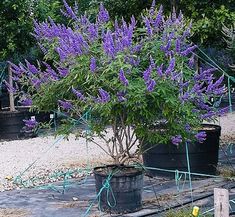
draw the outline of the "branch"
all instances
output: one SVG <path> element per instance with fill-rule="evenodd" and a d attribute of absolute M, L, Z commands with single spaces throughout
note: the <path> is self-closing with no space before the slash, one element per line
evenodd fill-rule
<path fill-rule="evenodd" d="M 99 144 L 92 139 L 88 139 L 88 141 L 90 141 L 97 145 L 98 147 L 102 149 L 105 153 L 113 158 L 115 157 L 111 155 L 112 154 L 107 152 L 109 151 L 107 151 Z"/>

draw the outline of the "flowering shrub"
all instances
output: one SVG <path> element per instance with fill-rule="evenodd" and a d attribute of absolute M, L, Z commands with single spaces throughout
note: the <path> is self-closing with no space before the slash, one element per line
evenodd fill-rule
<path fill-rule="evenodd" d="M 224 93 L 223 76 L 216 80 L 213 74 L 216 69 L 195 69 L 194 52 L 196 45 L 191 44 L 189 40 L 191 26 L 185 26 L 182 14 L 173 14 L 166 19 L 163 15 L 163 8 L 155 9 L 154 3 L 143 19 L 142 28 L 136 28 L 136 21 L 133 16 L 129 24 L 124 21 L 111 23 L 108 12 L 101 3 L 99 12 L 95 23 L 91 23 L 86 16 L 77 17 L 70 6 L 66 3 L 66 16 L 70 17 L 73 22 L 69 27 L 56 23 L 49 18 L 48 22 L 39 23 L 35 22 L 35 30 L 34 35 L 45 55 L 45 60 L 39 68 L 29 63 L 17 65 L 11 64 L 14 75 L 14 80 L 20 83 L 21 88 L 28 87 L 28 95 L 31 95 L 33 106 L 39 110 L 48 111 L 59 108 L 70 116 L 75 118 L 89 110 L 92 117 L 89 121 L 91 132 L 91 137 L 96 134 L 104 139 L 107 147 L 106 151 L 117 163 L 124 162 L 127 158 L 132 156 L 130 150 L 138 141 L 141 146 L 144 141 L 152 143 L 167 143 L 171 140 L 176 146 L 185 141 L 197 139 L 202 142 L 206 136 L 204 132 L 196 132 L 203 120 L 211 120 L 224 113 L 227 109 L 217 110 L 211 105 L 210 98 L 216 99 Z M 108 139 L 103 136 L 107 126 L 111 126 L 113 134 L 112 138 Z M 160 122 L 164 122 L 164 127 L 158 128 Z M 68 119 L 68 124 L 72 124 Z"/>

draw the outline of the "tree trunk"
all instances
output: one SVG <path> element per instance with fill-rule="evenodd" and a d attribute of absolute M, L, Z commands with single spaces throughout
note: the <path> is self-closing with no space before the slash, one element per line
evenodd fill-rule
<path fill-rule="evenodd" d="M 16 111 L 14 103 L 14 93 L 11 91 L 10 90 L 9 97 L 10 107 L 10 111 L 12 112 Z M 10 65 L 8 66 L 9 80 L 9 84 L 12 88 L 13 86 L 12 71 Z"/>

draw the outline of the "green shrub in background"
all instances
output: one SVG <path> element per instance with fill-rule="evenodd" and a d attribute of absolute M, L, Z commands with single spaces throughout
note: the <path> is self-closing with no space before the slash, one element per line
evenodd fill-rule
<path fill-rule="evenodd" d="M 0 0 L 0 62 L 9 59 L 7 58 L 18 59 L 22 59 L 30 57 L 38 57 L 37 49 L 33 47 L 34 43 L 33 38 L 30 34 L 33 28 L 33 24 L 32 20 L 36 19 L 40 21 L 44 20 L 49 16 L 55 20 L 62 23 L 60 10 L 63 6 L 63 0 Z M 221 0 L 216 0 L 212 1 L 208 0 L 158 0 L 155 2 L 159 5 L 162 4 L 165 9 L 165 13 L 168 14 L 174 5 L 177 11 L 182 10 L 183 13 L 188 20 L 192 19 L 194 24 L 193 29 L 193 41 L 200 44 L 205 47 L 214 47 L 221 48 L 226 46 L 222 39 L 222 23 L 229 27 L 234 22 L 235 18 L 235 7 L 234 0 L 229 0 L 225 1 Z M 96 13 L 100 2 L 103 2 L 105 7 L 109 10 L 112 19 L 125 17 L 124 19 L 131 17 L 132 13 L 137 18 L 141 16 L 141 12 L 146 8 L 151 6 L 152 0 L 77 0 L 79 12 L 83 13 L 85 11 L 91 15 Z M 69 5 L 74 4 L 75 0 L 68 1 Z M 63 22 L 68 22 L 68 20 L 64 20 Z"/>
<path fill-rule="evenodd" d="M 59 12 L 61 5 L 60 0 L 3 0 L 0 3 L 0 60 L 1 62 L 5 61 L 9 59 L 14 60 L 21 59 L 27 57 L 33 56 L 37 57 L 38 55 L 37 51 L 34 47 L 35 42 L 31 34 L 29 33 L 33 31 L 33 19 L 43 20 L 50 15 L 54 19 L 60 19 Z"/>
<path fill-rule="evenodd" d="M 215 1 L 207 0 L 202 1 L 200 0 L 156 0 L 157 5 L 163 5 L 166 14 L 169 15 L 170 11 L 171 11 L 173 6 L 176 8 L 177 12 L 182 11 L 184 15 L 188 20 L 192 20 L 194 24 L 193 29 L 194 37 L 193 35 L 193 40 L 195 43 L 199 43 L 206 47 L 208 46 L 215 47 L 223 47 L 224 45 L 221 32 L 222 28 L 222 23 L 229 26 L 234 22 L 235 18 L 235 7 L 234 0 L 213 0 Z M 131 17 L 132 13 L 136 17 L 140 16 L 142 11 L 147 7 L 149 8 L 151 6 L 152 0 L 91 0 L 90 3 L 91 8 L 97 7 L 100 2 L 103 2 L 105 7 L 109 10 L 111 18 L 114 19 L 115 17 L 119 18 L 123 17 L 126 18 Z"/>

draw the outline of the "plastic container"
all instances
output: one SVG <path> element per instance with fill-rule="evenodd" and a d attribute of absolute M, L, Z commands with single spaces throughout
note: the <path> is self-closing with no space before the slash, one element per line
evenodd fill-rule
<path fill-rule="evenodd" d="M 219 141 L 221 133 L 221 127 L 217 125 L 203 124 L 203 129 L 207 134 L 206 140 L 202 143 L 196 142 L 192 143 L 188 143 L 189 158 L 190 164 L 190 169 L 192 173 L 212 174 L 216 174 L 216 168 L 218 163 Z M 160 144 L 155 146 L 143 154 L 143 162 L 145 167 L 161 168 L 162 169 L 171 170 L 188 171 L 187 161 L 186 150 L 185 144 L 182 144 L 178 147 L 170 143 L 171 144 Z M 175 174 L 173 173 L 154 170 L 148 170 L 148 174 L 152 176 L 156 176 L 160 175 L 167 176 L 174 176 Z M 150 147 L 150 144 L 145 146 Z"/>
<path fill-rule="evenodd" d="M 143 171 L 139 169 L 133 167 L 120 165 L 106 165 L 108 166 L 98 167 L 94 168 L 94 172 L 96 184 L 96 191 L 100 196 L 99 200 L 100 202 L 99 206 L 101 211 L 109 213 L 128 213 L 137 211 L 141 209 L 142 205 L 142 200 L 143 178 Z M 115 171 L 109 182 L 106 181 L 110 175 L 111 171 Z"/>

